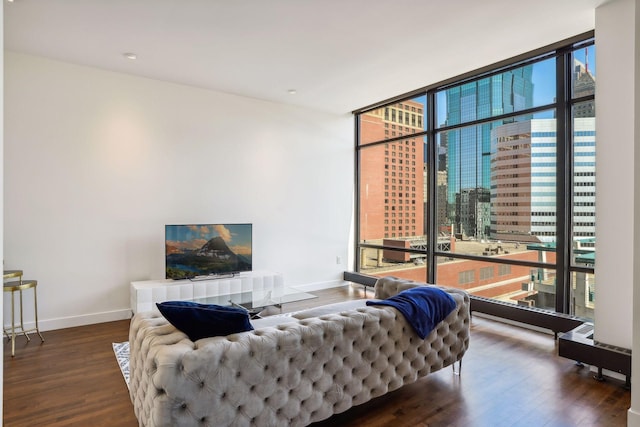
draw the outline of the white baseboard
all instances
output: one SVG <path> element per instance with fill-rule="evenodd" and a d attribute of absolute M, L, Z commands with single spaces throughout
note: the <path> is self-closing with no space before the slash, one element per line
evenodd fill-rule
<path fill-rule="evenodd" d="M 633 409 L 635 408 L 630 408 L 627 413 L 627 426 L 630 427 L 640 427 L 640 412 L 639 412 Z"/>
<path fill-rule="evenodd" d="M 127 319 L 131 319 L 132 313 L 130 309 L 124 309 L 122 310 L 116 310 L 108 312 L 105 312 L 51 319 L 44 319 L 39 320 L 39 328 L 41 332 L 46 331 L 68 328 L 88 325 L 107 322 Z M 31 321 L 24 324 L 25 329 L 30 329 L 35 327 L 35 322 Z M 4 324 L 4 329 L 10 329 L 11 325 Z"/>
<path fill-rule="evenodd" d="M 131 309 L 124 309 L 112 311 L 51 319 L 39 319 L 39 328 L 41 332 L 46 331 L 68 328 L 120 320 L 129 319 L 133 316 Z M 317 282 L 294 286 L 297 289 L 307 292 L 346 286 L 350 283 L 342 280 L 333 280 L 331 281 Z M 31 321 L 24 324 L 25 329 L 30 329 L 35 327 L 35 323 Z M 10 325 L 5 324 L 5 328 L 10 328 Z"/>

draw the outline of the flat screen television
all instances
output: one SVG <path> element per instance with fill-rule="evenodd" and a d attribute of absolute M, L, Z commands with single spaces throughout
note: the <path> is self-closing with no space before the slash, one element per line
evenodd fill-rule
<path fill-rule="evenodd" d="M 165 225 L 165 239 L 166 279 L 189 279 L 220 275 L 227 275 L 252 270 L 252 224 L 186 224 L 182 225 Z"/>

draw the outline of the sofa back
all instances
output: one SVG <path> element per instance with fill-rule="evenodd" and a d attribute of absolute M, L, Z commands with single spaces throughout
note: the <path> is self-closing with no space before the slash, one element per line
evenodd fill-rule
<path fill-rule="evenodd" d="M 130 394 L 141 426 L 241 425 L 300 426 L 324 419 L 402 386 L 461 359 L 469 344 L 469 298 L 464 292 L 452 291 L 457 308 L 422 341 L 400 313 L 391 307 L 369 306 L 341 313 L 335 313 L 223 337 L 206 338 L 193 342 L 169 324 L 158 313 L 138 313 L 132 320 L 130 332 L 131 358 Z"/>

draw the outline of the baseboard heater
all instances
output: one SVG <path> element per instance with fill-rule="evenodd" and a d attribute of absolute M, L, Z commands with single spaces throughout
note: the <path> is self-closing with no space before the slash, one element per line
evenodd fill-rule
<path fill-rule="evenodd" d="M 631 350 L 597 342 L 593 338 L 594 327 L 592 323 L 582 318 L 565 314 L 557 313 L 532 307 L 521 306 L 471 295 L 471 310 L 511 320 L 552 330 L 558 342 L 558 355 L 565 358 L 596 367 L 599 371 L 595 377 L 598 381 L 604 379 L 602 372 L 605 369 L 625 375 L 626 388 L 630 387 L 631 369 Z"/>
<path fill-rule="evenodd" d="M 567 332 L 583 324 L 585 320 L 578 317 L 533 307 L 522 306 L 470 294 L 471 306 L 471 312 L 478 312 L 522 323 L 539 327 L 553 331 L 556 339 L 559 332 Z"/>
<path fill-rule="evenodd" d="M 351 282 L 361 284 L 361 285 L 373 287 L 379 277 L 367 275 L 361 273 L 353 272 L 349 272 L 345 271 L 343 274 L 343 280 Z"/>
<path fill-rule="evenodd" d="M 594 327 L 592 323 L 587 322 L 567 332 L 560 335 L 558 342 L 558 354 L 563 357 L 574 360 L 579 363 L 585 363 L 597 367 L 598 372 L 595 378 L 599 380 L 604 380 L 602 370 L 605 369 L 625 375 L 626 388 L 630 388 L 631 368 L 631 350 L 598 342 L 593 339 L 594 331 Z"/>

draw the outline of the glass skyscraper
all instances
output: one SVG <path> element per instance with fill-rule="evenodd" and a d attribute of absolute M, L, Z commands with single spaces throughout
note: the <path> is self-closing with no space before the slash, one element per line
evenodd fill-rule
<path fill-rule="evenodd" d="M 496 121 L 494 122 L 467 126 L 449 130 L 441 142 L 446 145 L 447 159 L 447 207 L 449 223 L 454 225 L 454 232 L 479 238 L 488 237 L 490 224 L 489 211 L 489 194 L 491 186 L 491 130 L 509 121 Z M 442 125 L 448 127 L 526 109 L 533 107 L 533 96 L 532 65 L 519 68 L 445 90 L 446 112 L 446 122 Z M 473 206 L 465 205 L 473 202 Z"/>

